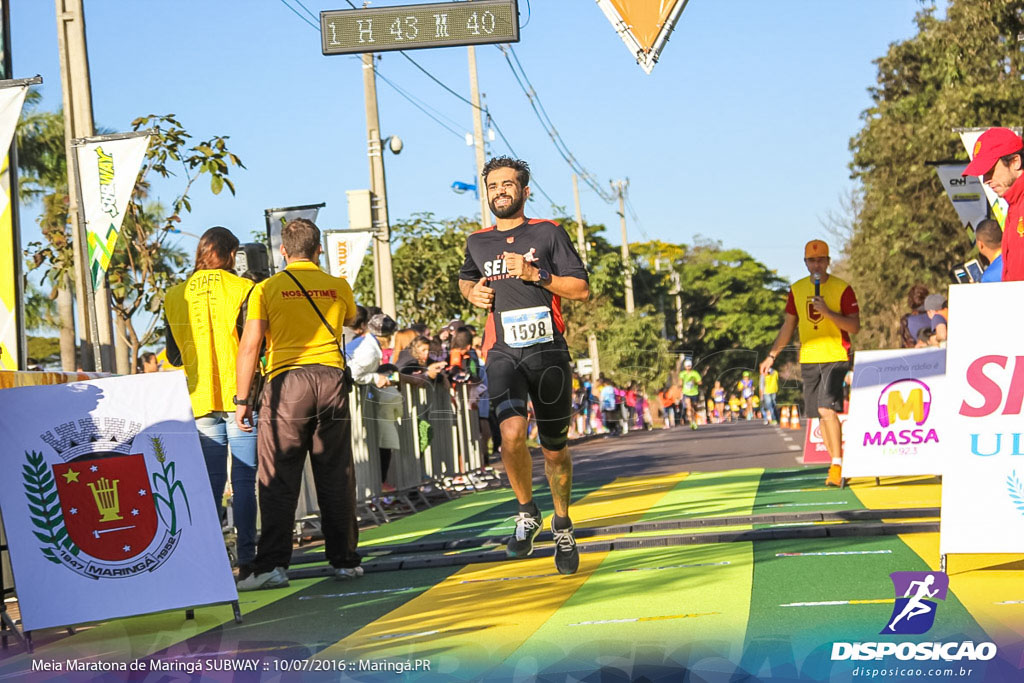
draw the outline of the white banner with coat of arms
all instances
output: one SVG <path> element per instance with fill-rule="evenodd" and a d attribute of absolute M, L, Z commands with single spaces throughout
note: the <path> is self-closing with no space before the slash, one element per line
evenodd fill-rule
<path fill-rule="evenodd" d="M 954 285 L 949 288 L 949 333 L 947 345 L 947 387 L 949 398 L 937 404 L 942 408 L 938 418 L 949 432 L 943 443 L 949 459 L 943 475 L 940 553 L 1024 553 L 1024 440 L 1022 436 L 1022 411 L 1024 404 L 1024 358 L 1020 350 L 1024 324 L 1019 316 L 1007 315 L 1007 306 L 1024 298 L 1024 282 L 1005 282 L 981 285 Z"/>
<path fill-rule="evenodd" d="M 949 428 L 932 407 L 947 397 L 945 384 L 946 350 L 938 348 L 915 349 L 857 351 L 853 372 L 849 416 L 844 428 L 845 441 L 843 475 L 849 477 L 943 475 Z"/>
<path fill-rule="evenodd" d="M 237 600 L 237 594 L 193 418 L 184 373 L 171 372 L 102 379 L 63 385 L 15 388 L 0 391 L 0 466 L 7 475 L 0 478 L 0 500 L 24 629 L 31 630 Z"/>

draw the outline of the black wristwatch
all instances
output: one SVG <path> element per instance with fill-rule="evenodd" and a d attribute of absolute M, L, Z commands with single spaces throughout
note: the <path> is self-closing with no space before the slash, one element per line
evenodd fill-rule
<path fill-rule="evenodd" d="M 542 268 L 538 268 L 538 281 L 531 283 L 536 286 L 541 287 L 545 287 L 551 284 L 552 278 L 550 272 Z"/>
<path fill-rule="evenodd" d="M 232 397 L 233 403 L 237 406 L 250 406 L 248 399 L 241 399 L 236 395 Z"/>

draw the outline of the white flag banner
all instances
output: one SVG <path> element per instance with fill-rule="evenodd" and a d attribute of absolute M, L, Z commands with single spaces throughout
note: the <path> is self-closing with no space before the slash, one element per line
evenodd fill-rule
<path fill-rule="evenodd" d="M 237 600 L 237 594 L 182 371 L 109 378 L 60 385 L 14 388 L 0 391 L 0 466 L 6 474 L 0 478 L 0 500 L 24 629 L 31 630 Z"/>
<path fill-rule="evenodd" d="M 989 204 L 984 191 L 984 187 L 978 178 L 974 176 L 961 176 L 964 166 L 959 164 L 936 165 L 936 170 L 940 180 L 963 226 L 976 228 L 981 221 L 988 217 Z"/>
<path fill-rule="evenodd" d="M 283 270 L 286 264 L 284 258 L 280 253 L 282 228 L 291 220 L 302 218 L 309 220 L 315 223 L 317 219 L 319 210 L 326 204 L 313 205 L 264 210 L 268 233 L 268 241 L 270 245 L 270 260 L 272 273 Z"/>
<path fill-rule="evenodd" d="M 981 183 L 983 191 L 989 204 L 991 207 L 993 216 L 1002 228 L 1008 208 L 1007 202 L 999 197 L 987 186 Z M 975 148 L 978 139 L 988 128 L 977 128 L 977 129 L 960 130 L 961 141 L 964 145 L 970 159 L 973 160 L 975 153 Z M 1021 128 L 1011 128 L 1016 134 L 1021 135 Z M 961 168 L 961 174 L 964 168 Z"/>
<path fill-rule="evenodd" d="M 356 278 L 374 233 L 370 231 L 330 231 L 325 233 L 326 249 L 330 274 L 347 280 L 350 286 L 354 289 Z"/>
<path fill-rule="evenodd" d="M 19 366 L 19 327 L 20 303 L 18 299 L 17 260 L 23 256 L 14 249 L 15 239 L 12 212 L 8 151 L 12 142 L 28 88 L 28 84 L 0 89 L 0 163 L 3 167 L 0 171 L 0 274 L 0 351 L 0 370 L 17 370 Z"/>
<path fill-rule="evenodd" d="M 124 217 L 144 159 L 150 138 L 148 133 L 129 137 L 87 142 L 77 145 L 75 149 L 80 177 L 82 208 L 87 231 L 88 261 L 94 287 L 98 286 L 108 268 Z"/>
<path fill-rule="evenodd" d="M 0 88 L 0 147 L 6 155 L 6 150 L 10 147 L 23 106 L 29 85 L 25 85 Z"/>
<path fill-rule="evenodd" d="M 954 285 L 949 288 L 949 336 L 947 346 L 947 377 L 945 397 L 932 408 L 941 408 L 936 418 L 945 426 L 942 438 L 947 461 L 943 475 L 940 553 L 1024 553 L 1024 456 L 1024 441 L 1021 437 L 1021 414 L 1024 401 L 1024 359 L 1020 352 L 1020 341 L 1024 332 L 1024 319 L 1006 315 L 1007 302 L 1018 301 L 1024 296 L 1024 282 L 1002 282 L 983 286 Z"/>
<path fill-rule="evenodd" d="M 946 350 L 938 348 L 861 351 L 856 353 L 851 390 L 849 417 L 844 426 L 844 441 L 843 475 L 849 477 L 940 475 L 944 472 L 944 458 L 949 432 L 945 423 L 941 422 L 931 407 L 943 399 L 946 393 L 945 378 Z"/>

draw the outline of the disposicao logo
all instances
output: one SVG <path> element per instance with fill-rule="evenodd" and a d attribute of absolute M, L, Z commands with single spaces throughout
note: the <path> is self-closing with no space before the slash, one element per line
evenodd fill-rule
<path fill-rule="evenodd" d="M 933 627 L 937 606 L 936 600 L 945 600 L 948 588 L 948 576 L 943 572 L 895 572 L 889 575 L 894 585 L 896 600 L 888 625 L 879 633 L 884 634 L 924 634 Z"/>
<path fill-rule="evenodd" d="M 949 577 L 943 572 L 895 572 L 890 574 L 895 594 L 895 602 L 892 612 L 880 634 L 885 635 L 919 635 L 928 632 L 934 624 L 938 606 L 937 600 L 945 600 L 948 592 Z M 985 661 L 993 659 L 997 653 L 997 646 L 992 642 L 954 641 L 944 642 L 834 642 L 831 654 L 832 661 L 851 660 L 880 660 L 893 655 L 899 660 L 936 661 Z"/>

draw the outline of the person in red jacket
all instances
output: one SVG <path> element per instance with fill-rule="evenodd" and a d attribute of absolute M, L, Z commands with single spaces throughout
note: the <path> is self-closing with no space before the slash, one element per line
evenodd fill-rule
<path fill-rule="evenodd" d="M 1024 140 L 1010 129 L 997 127 L 988 130 L 980 136 L 975 144 L 973 158 L 961 175 L 980 176 L 985 184 L 1008 203 L 1009 207 L 1003 229 L 1002 254 L 1003 266 L 1002 281 L 1024 280 L 1024 178 Z"/>

